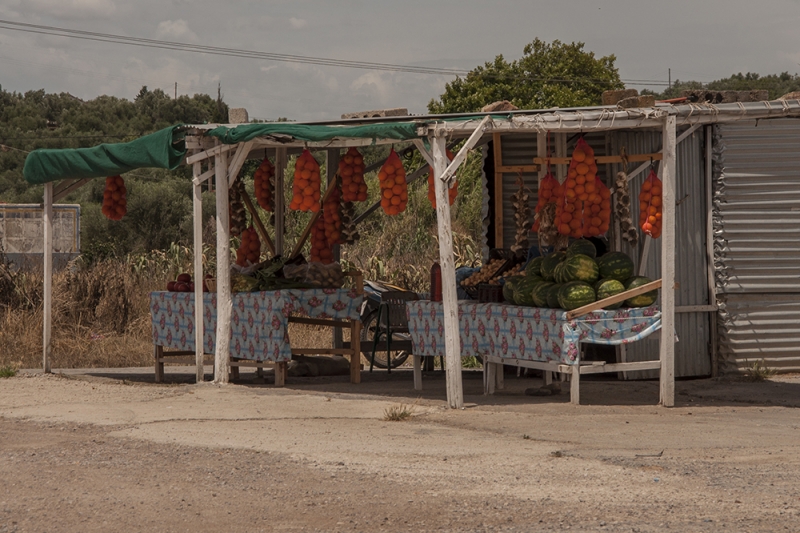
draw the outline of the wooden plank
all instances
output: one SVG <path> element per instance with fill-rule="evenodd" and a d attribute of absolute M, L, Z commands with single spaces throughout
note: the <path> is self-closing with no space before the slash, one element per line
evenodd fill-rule
<path fill-rule="evenodd" d="M 339 349 L 333 348 L 292 348 L 291 353 L 294 355 L 321 355 L 325 354 L 338 355 L 351 355 L 354 351 L 350 349 L 340 348 Z"/>
<path fill-rule="evenodd" d="M 286 379 L 287 375 L 287 362 L 279 362 L 274 365 L 274 383 L 276 387 L 281 387 L 285 386 Z"/>
<path fill-rule="evenodd" d="M 354 320 L 351 324 L 350 370 L 351 383 L 358 384 L 361 382 L 361 349 L 360 340 L 362 324 L 360 320 Z"/>
<path fill-rule="evenodd" d="M 251 217 L 258 233 L 273 257 L 276 255 L 276 249 L 274 244 L 268 233 L 266 228 L 261 220 L 257 210 L 248 193 L 243 190 L 241 195 L 243 203 L 251 215 Z"/>
<path fill-rule="evenodd" d="M 435 190 L 437 203 L 436 214 L 437 221 L 440 263 L 442 275 L 443 309 L 443 318 L 445 342 L 446 376 L 447 397 L 449 406 L 454 409 L 463 408 L 462 363 L 460 353 L 460 330 L 458 316 L 458 308 L 450 208 L 448 197 L 449 189 L 446 182 L 437 178 L 442 175 L 447 167 L 448 160 L 446 152 L 445 128 L 435 130 L 435 136 L 429 138 L 433 149 Z"/>
<path fill-rule="evenodd" d="M 451 177 L 454 177 L 456 171 L 466 159 L 469 152 L 480 140 L 487 126 L 492 121 L 491 116 L 487 115 L 481 121 L 462 147 L 450 163 L 439 178 L 450 185 Z"/>
<path fill-rule="evenodd" d="M 275 159 L 275 176 L 274 181 L 275 203 L 275 255 L 282 256 L 284 252 L 285 230 L 285 197 L 284 193 L 285 177 L 287 162 L 287 152 L 286 148 L 277 148 Z"/>
<path fill-rule="evenodd" d="M 195 174 L 195 177 L 193 179 L 193 183 L 198 185 L 203 183 L 215 175 L 215 170 L 213 167 L 204 173 L 199 174 Z M 201 164 L 199 163 L 195 163 L 194 165 Z"/>
<path fill-rule="evenodd" d="M 164 366 L 162 360 L 163 350 L 162 346 L 154 345 L 154 362 L 155 366 L 154 379 L 156 383 L 162 383 L 164 376 Z"/>
<path fill-rule="evenodd" d="M 216 182 L 216 216 L 217 248 L 216 252 L 217 312 L 216 343 L 215 358 L 215 373 L 214 382 L 224 384 L 229 382 L 230 342 L 232 303 L 230 267 L 229 188 L 223 185 L 228 183 L 227 168 L 227 151 L 221 151 L 215 156 Z"/>
<path fill-rule="evenodd" d="M 202 191 L 200 183 L 193 183 L 193 262 L 195 286 L 194 297 L 195 306 L 194 311 L 196 371 L 196 382 L 201 383 L 204 379 L 204 325 L 203 300 L 204 296 L 203 289 L 203 246 L 202 223 Z M 201 173 L 201 162 L 193 164 L 193 172 L 196 177 Z"/>
<path fill-rule="evenodd" d="M 412 353 L 413 365 L 413 374 L 414 390 L 418 391 L 422 391 L 422 356 L 414 355 Z"/>
<path fill-rule="evenodd" d="M 304 317 L 299 317 L 289 316 L 287 322 L 331 327 L 340 328 L 350 328 L 352 322 L 348 321 L 342 321 L 330 319 L 323 319 Z"/>
<path fill-rule="evenodd" d="M 80 188 L 91 181 L 88 177 L 87 179 L 73 180 L 67 185 L 63 181 L 59 186 L 54 189 L 53 198 L 54 203 L 59 201 Z"/>
<path fill-rule="evenodd" d="M 573 365 L 570 370 L 570 400 L 571 404 L 576 405 L 580 405 L 580 371 L 577 365 Z"/>
<path fill-rule="evenodd" d="M 239 143 L 236 153 L 231 160 L 228 168 L 229 186 L 232 185 L 248 156 L 253 145 L 252 141 Z"/>
<path fill-rule="evenodd" d="M 43 274 L 44 278 L 43 297 L 43 370 L 46 374 L 51 372 L 51 359 L 53 346 L 52 337 L 52 307 L 53 253 L 53 183 L 49 182 L 44 185 L 43 206 Z"/>
<path fill-rule="evenodd" d="M 675 306 L 675 313 L 685 313 L 708 312 L 716 312 L 718 309 L 716 305 L 700 304 L 702 305 Z"/>
<path fill-rule="evenodd" d="M 298 240 L 292 253 L 289 257 L 292 259 L 298 255 L 309 236 L 314 224 L 322 213 L 322 208 L 316 212 L 312 214 L 312 216 L 303 232 Z M 336 180 L 328 185 L 327 189 L 321 199 L 321 204 L 324 204 L 325 202 L 333 192 Z"/>
<path fill-rule="evenodd" d="M 229 364 L 230 368 L 254 368 L 273 367 L 281 363 L 278 362 L 262 361 L 239 360 L 231 360 Z"/>
<path fill-rule="evenodd" d="M 656 360 L 654 361 L 646 361 L 608 364 L 590 365 L 580 365 L 580 375 L 591 374 L 625 372 L 659 369 L 660 367 L 660 361 Z"/>
<path fill-rule="evenodd" d="M 628 155 L 627 160 L 630 162 L 643 162 L 660 161 L 663 157 L 663 153 L 657 152 L 650 154 L 634 154 Z M 599 156 L 595 158 L 596 164 L 618 164 L 623 162 L 622 156 Z M 551 157 L 548 162 L 552 165 L 569 165 L 571 162 L 571 157 Z M 537 165 L 545 165 L 549 160 L 545 157 L 534 157 L 533 162 Z"/>
<path fill-rule="evenodd" d="M 496 369 L 495 376 L 496 374 L 496 390 L 504 390 L 504 365 L 501 363 L 495 363 Z"/>
<path fill-rule="evenodd" d="M 496 173 L 507 173 L 511 174 L 526 173 L 535 173 L 539 171 L 542 165 L 524 165 L 512 166 L 503 165 L 494 168 Z"/>
<path fill-rule="evenodd" d="M 417 149 L 420 154 L 429 166 L 433 166 L 433 159 L 431 153 L 426 149 L 422 140 L 420 139 L 413 139 L 412 141 L 414 145 Z"/>
<path fill-rule="evenodd" d="M 504 248 L 503 209 L 503 173 L 499 170 L 502 166 L 502 147 L 501 135 L 495 132 L 492 136 L 493 140 L 494 164 L 495 171 L 494 174 L 494 185 L 493 189 L 494 205 L 494 219 L 495 239 L 494 248 Z"/>
<path fill-rule="evenodd" d="M 498 364 L 485 362 L 483 366 L 484 370 L 483 374 L 484 388 L 484 395 L 493 395 L 495 391 L 496 379 L 496 372 Z"/>
<path fill-rule="evenodd" d="M 213 148 L 188 157 L 186 159 L 186 164 L 190 165 L 225 153 L 239 145 L 218 145 Z"/>
<path fill-rule="evenodd" d="M 663 335 L 660 340 L 660 357 L 661 362 L 660 381 L 660 404 L 666 407 L 674 407 L 674 366 L 675 344 L 674 334 L 675 328 L 675 283 L 676 199 L 676 116 L 667 116 L 662 131 L 664 159 L 662 166 L 663 211 L 661 243 L 661 276 L 666 290 L 662 291 L 661 298 Z"/>
<path fill-rule="evenodd" d="M 595 302 L 578 308 L 568 312 L 566 316 L 569 321 L 576 318 L 611 305 L 645 293 L 658 288 L 662 287 L 662 280 L 660 279 L 641 286 Z M 662 300 L 663 302 L 663 293 Z"/>
<path fill-rule="evenodd" d="M 646 272 L 648 258 L 650 249 L 653 244 L 653 240 L 651 236 L 644 234 L 644 240 L 641 251 L 638 264 L 639 266 L 637 275 L 644 276 Z"/>

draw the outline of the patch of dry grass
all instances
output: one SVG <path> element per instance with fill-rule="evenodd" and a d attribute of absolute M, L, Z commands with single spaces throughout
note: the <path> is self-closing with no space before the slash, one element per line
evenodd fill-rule
<path fill-rule="evenodd" d="M 404 421 L 410 419 L 414 414 L 414 406 L 410 406 L 403 404 L 399 404 L 390 407 L 384 410 L 384 415 L 383 420 L 388 421 Z"/>

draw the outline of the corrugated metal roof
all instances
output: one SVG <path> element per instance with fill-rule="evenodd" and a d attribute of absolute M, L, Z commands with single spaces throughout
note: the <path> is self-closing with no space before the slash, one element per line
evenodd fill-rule
<path fill-rule="evenodd" d="M 714 161 L 715 193 L 714 203 L 715 263 L 717 299 L 720 307 L 719 322 L 720 355 L 726 370 L 742 369 L 763 358 L 770 367 L 783 371 L 797 371 L 800 367 L 800 305 L 797 294 L 800 290 L 800 150 L 800 120 L 783 119 L 767 121 L 747 121 L 715 127 Z"/>

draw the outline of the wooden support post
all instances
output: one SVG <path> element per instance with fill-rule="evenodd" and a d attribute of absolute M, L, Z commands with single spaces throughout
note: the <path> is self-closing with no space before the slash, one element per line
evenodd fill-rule
<path fill-rule="evenodd" d="M 339 149 L 328 149 L 326 152 L 326 166 L 327 182 L 329 186 L 334 183 L 337 178 L 338 169 L 340 157 Z M 333 330 L 332 348 L 339 348 L 343 347 L 343 329 L 336 326 Z M 341 246 L 337 244 L 333 246 L 333 260 L 337 262 L 341 261 Z"/>
<path fill-rule="evenodd" d="M 496 373 L 498 365 L 494 363 L 489 362 L 487 358 L 487 360 L 485 360 L 483 365 L 484 369 L 484 395 L 490 395 L 494 394 L 496 385 Z"/>
<path fill-rule="evenodd" d="M 503 235 L 504 231 L 503 224 L 503 173 L 499 170 L 502 165 L 501 135 L 498 133 L 493 133 L 494 177 L 493 197 L 494 201 L 494 219 L 495 239 L 494 248 L 503 248 L 503 243 L 504 239 Z"/>
<path fill-rule="evenodd" d="M 447 392 L 448 403 L 451 408 L 463 408 L 463 398 L 462 371 L 460 348 L 460 329 L 459 325 L 452 235 L 447 183 L 440 179 L 448 165 L 448 159 L 446 153 L 445 130 L 436 130 L 435 136 L 429 138 L 433 150 L 435 188 L 437 203 L 437 217 L 440 263 L 442 274 L 443 303 L 445 342 Z"/>
<path fill-rule="evenodd" d="M 675 116 L 668 116 L 665 121 L 662 132 L 664 158 L 662 164 L 663 202 L 663 225 L 661 238 L 662 252 L 661 256 L 662 262 L 661 268 L 663 288 L 661 293 L 662 311 L 662 333 L 660 339 L 660 404 L 666 407 L 674 406 L 675 303 L 675 288 L 676 192 L 676 121 Z"/>
<path fill-rule="evenodd" d="M 194 279 L 195 283 L 194 300 L 195 305 L 194 320 L 196 366 L 196 383 L 204 382 L 204 348 L 203 301 L 204 297 L 203 288 L 204 283 L 203 262 L 202 215 L 202 185 L 196 182 L 193 186 L 193 230 L 194 262 Z M 196 178 L 201 172 L 201 162 L 193 164 L 193 173 Z"/>
<path fill-rule="evenodd" d="M 357 384 L 361 382 L 361 335 L 362 323 L 359 317 L 358 319 L 351 321 L 350 343 L 350 347 L 352 351 L 350 358 L 351 383 Z M 363 275 L 360 271 L 356 271 L 352 274 L 354 286 L 358 295 L 363 295 Z"/>
<path fill-rule="evenodd" d="M 580 405 L 580 364 L 571 365 L 570 384 L 570 400 L 573 405 Z"/>
<path fill-rule="evenodd" d="M 164 379 L 163 346 L 154 345 L 154 354 L 155 374 L 154 379 L 156 383 L 161 383 Z"/>
<path fill-rule="evenodd" d="M 496 363 L 496 390 L 504 390 L 504 365 L 501 363 Z"/>
<path fill-rule="evenodd" d="M 246 191 L 242 191 L 241 197 L 246 209 L 250 212 L 253 223 L 257 231 L 267 248 L 274 257 L 275 255 L 275 247 L 268 233 L 266 228 L 260 218 L 258 212 L 249 195 Z"/>
<path fill-rule="evenodd" d="M 229 382 L 230 342 L 232 303 L 230 265 L 229 197 L 227 170 L 227 152 L 221 151 L 215 158 L 216 203 L 217 261 L 216 281 L 217 285 L 217 318 L 215 364 L 215 375 L 214 382 L 223 384 Z"/>
<path fill-rule="evenodd" d="M 284 252 L 285 199 L 284 194 L 285 174 L 287 163 L 287 148 L 276 148 L 274 185 L 275 185 L 275 252 L 277 256 L 282 256 Z"/>
<path fill-rule="evenodd" d="M 52 289 L 53 267 L 53 183 L 49 182 L 44 185 L 43 210 L 43 273 L 44 277 L 43 298 L 43 370 L 46 374 L 51 372 L 52 340 Z"/>
<path fill-rule="evenodd" d="M 414 390 L 418 391 L 422 390 L 422 356 L 412 355 L 413 363 L 413 374 Z"/>
<path fill-rule="evenodd" d="M 285 386 L 285 384 L 287 373 L 287 362 L 276 362 L 274 366 L 275 386 L 277 387 L 281 387 Z"/>

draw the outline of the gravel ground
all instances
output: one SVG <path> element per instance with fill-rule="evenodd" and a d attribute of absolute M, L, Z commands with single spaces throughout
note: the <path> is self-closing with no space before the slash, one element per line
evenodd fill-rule
<path fill-rule="evenodd" d="M 129 377 L 147 373 L 77 372 L 71 377 L 26 374 L 0 382 L 0 532 L 49 531 L 464 531 L 800 531 L 800 376 L 785 376 L 763 384 L 705 380 L 677 382 L 678 406 L 672 409 L 656 408 L 657 382 L 581 382 L 589 405 L 572 407 L 566 397 L 532 398 L 521 394 L 532 380 L 507 379 L 507 390 L 490 399 L 479 395 L 480 379 L 466 379 L 468 410 L 446 410 L 439 376 L 426 377 L 426 392 L 413 395 L 408 374 L 375 374 L 356 387 L 337 379 L 300 380 L 280 390 L 267 386 L 224 386 L 182 384 L 179 376 L 166 386 L 130 381 Z M 401 402 L 412 404 L 414 416 L 403 422 L 383 421 L 384 410 Z"/>

